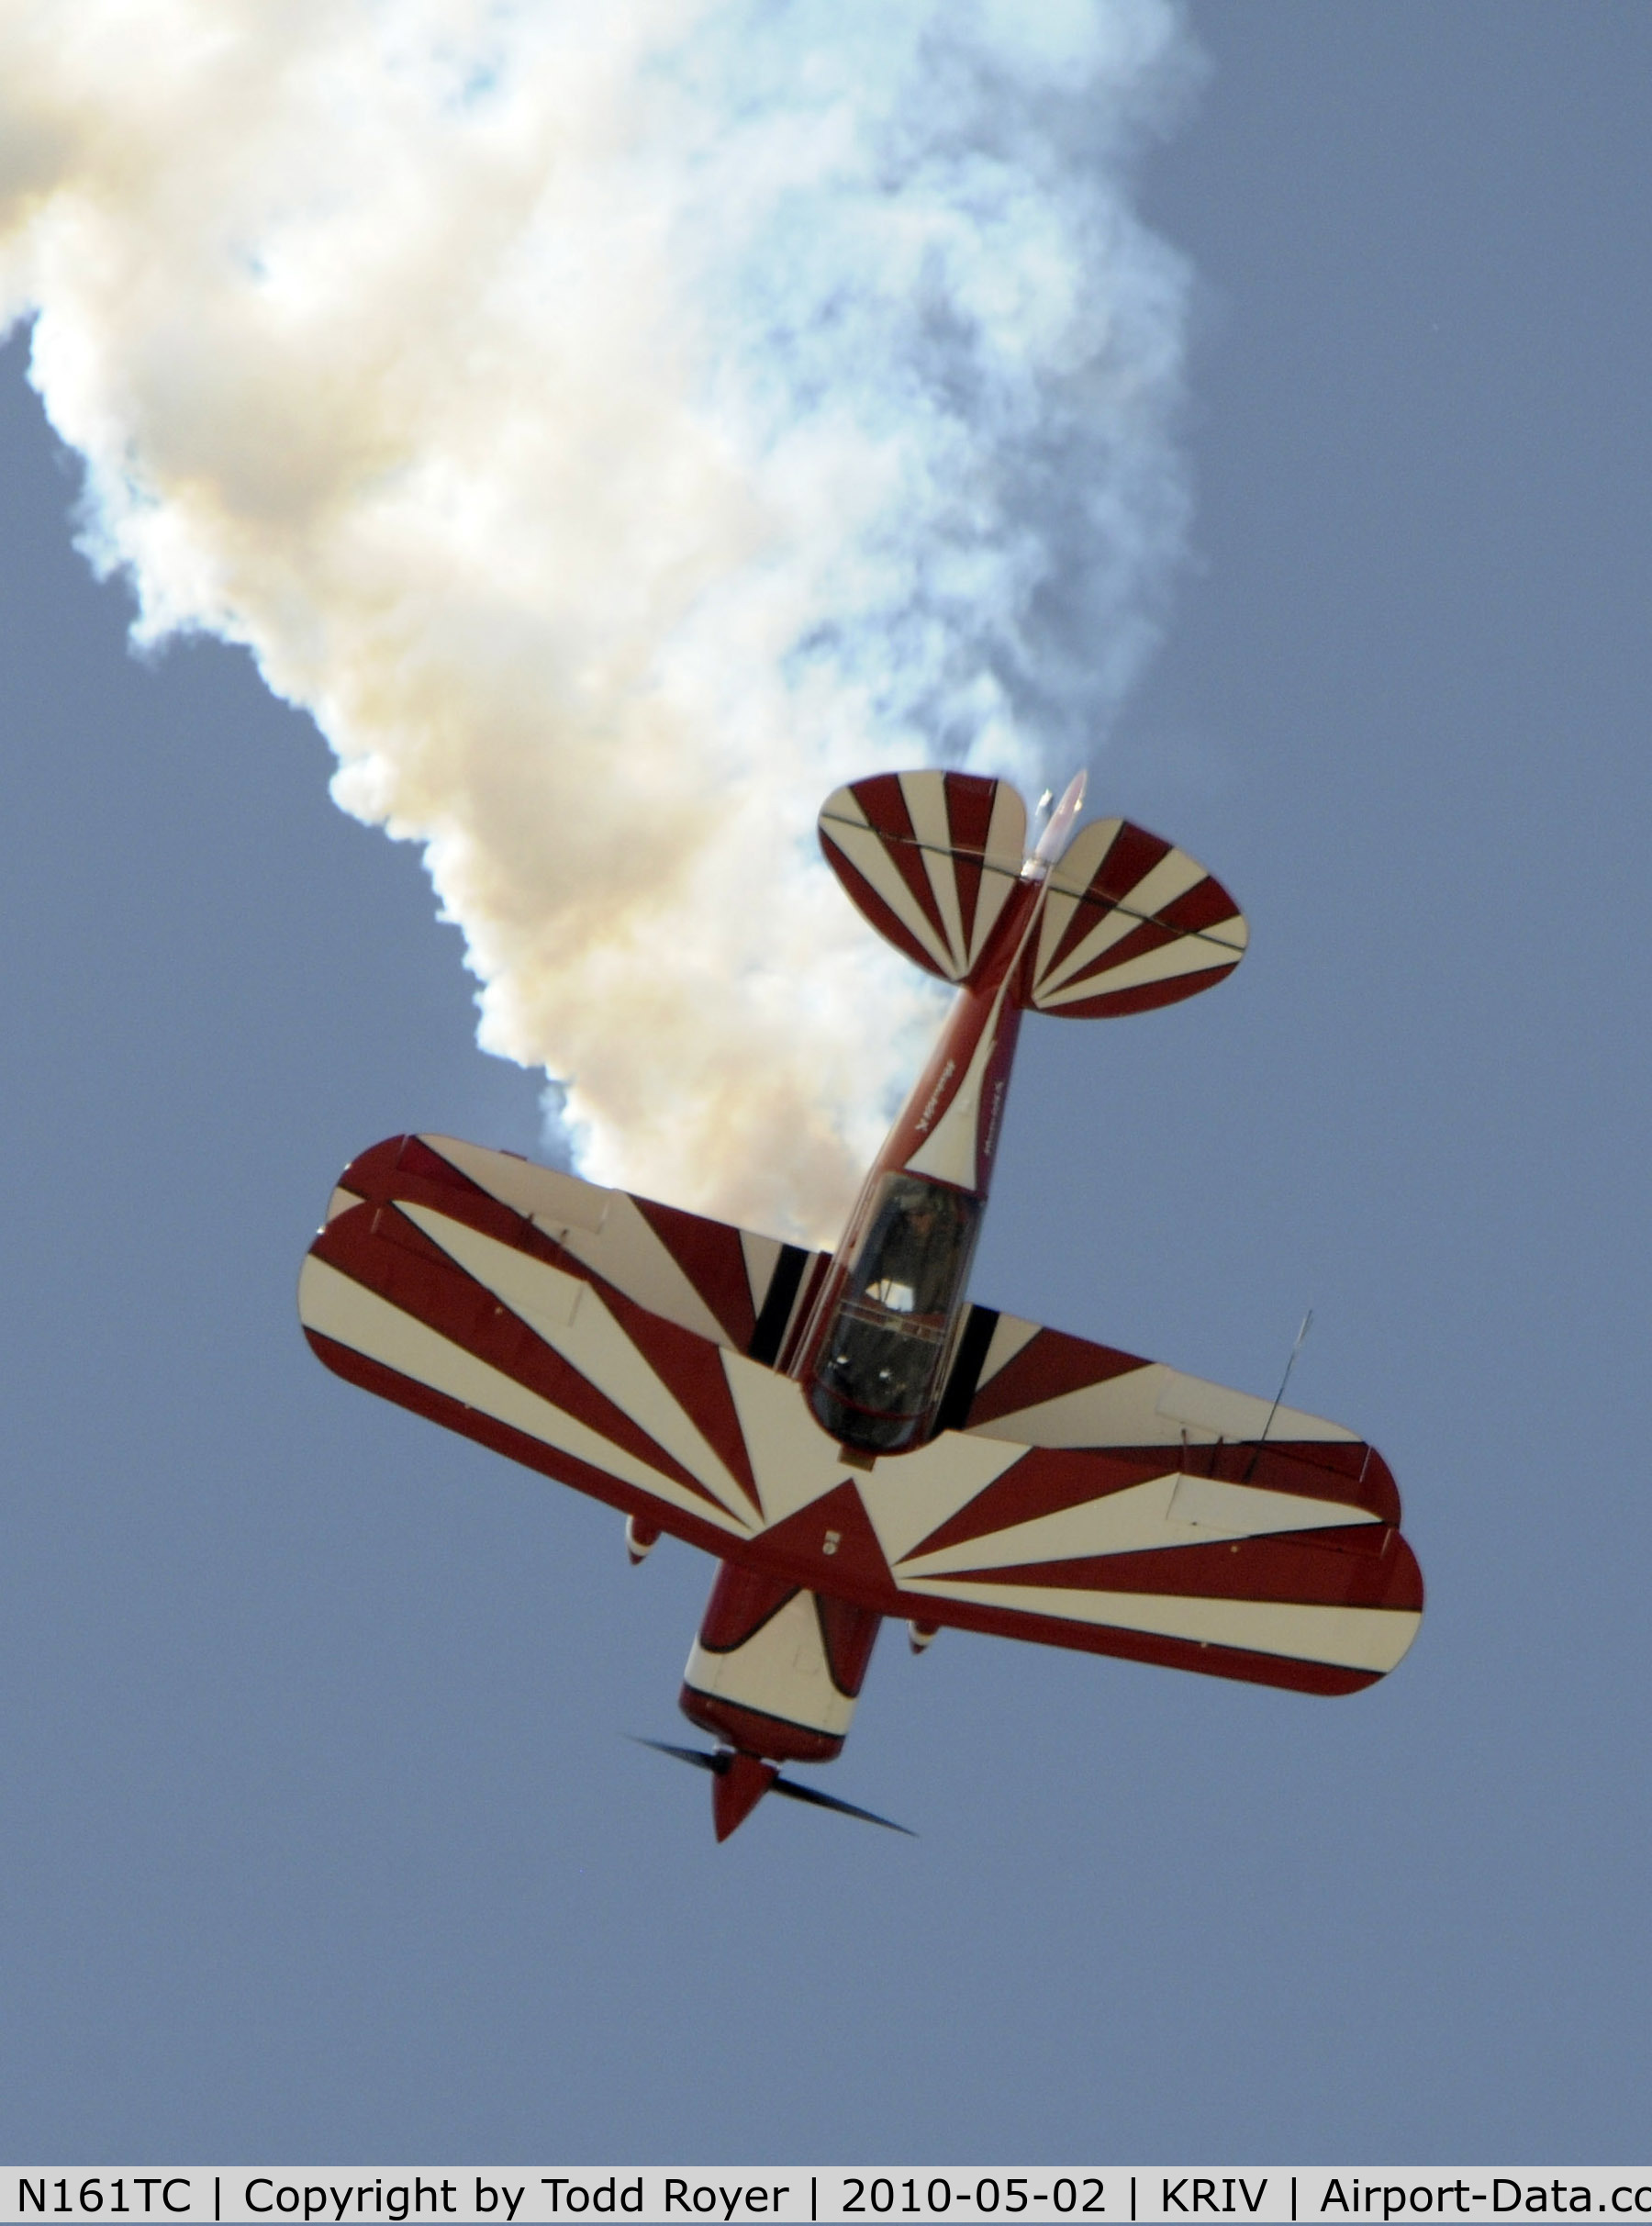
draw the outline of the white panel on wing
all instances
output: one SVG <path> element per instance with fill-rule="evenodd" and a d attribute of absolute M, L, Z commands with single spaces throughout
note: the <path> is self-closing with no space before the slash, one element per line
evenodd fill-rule
<path fill-rule="evenodd" d="M 1234 1443 L 1259 1438 L 1265 1428 L 1276 1439 L 1359 1443 L 1358 1434 L 1324 1419 L 1282 1406 L 1276 1412 L 1271 1402 L 1168 1370 L 1155 1407 L 1166 1420 L 1197 1427 Z"/>
<path fill-rule="evenodd" d="M 1168 1510 L 1172 1523 L 1234 1538 L 1279 1532 L 1376 1523 L 1381 1518 L 1366 1508 L 1263 1489 L 1239 1482 L 1187 1474 L 1178 1477 Z"/>
<path fill-rule="evenodd" d="M 741 1229 L 740 1236 L 749 1291 L 754 1314 L 760 1315 L 783 1247 L 780 1240 Z"/>
<path fill-rule="evenodd" d="M 910 1560 L 897 1574 L 901 1578 L 1047 1562 L 1097 1555 L 1125 1554 L 1200 1543 L 1216 1535 L 1229 1539 L 1376 1521 L 1363 1509 L 1170 1473 Z"/>
<path fill-rule="evenodd" d="M 879 1460 L 872 1471 L 856 1476 L 855 1484 L 886 1559 L 892 1564 L 1021 1459 L 1024 1449 L 948 1432 L 915 1451 Z"/>
<path fill-rule="evenodd" d="M 842 1694 L 832 1681 L 814 1600 L 809 1592 L 798 1592 L 740 1648 L 717 1653 L 694 1643 L 685 1672 L 685 1682 L 695 1691 L 835 1736 L 846 1734 L 854 1713 L 855 1700 Z"/>
<path fill-rule="evenodd" d="M 1160 1363 L 1146 1363 L 1104 1381 L 1012 1412 L 972 1429 L 969 1435 L 1013 1439 L 1020 1444 L 1050 1448 L 1172 1445 L 1179 1443 L 1246 1442 L 1259 1439 L 1271 1410 L 1271 1402 L 1182 1374 Z M 1357 1434 L 1319 1417 L 1280 1406 L 1268 1435 L 1278 1440 L 1360 1443 Z"/>
<path fill-rule="evenodd" d="M 600 1234 L 588 1234 L 574 1227 L 557 1235 L 567 1250 L 634 1302 L 715 1343 L 726 1342 L 727 1334 L 688 1277 L 658 1236 L 632 1196 L 619 1191 L 609 1193 L 610 1204 Z"/>
<path fill-rule="evenodd" d="M 977 1391 L 990 1381 L 1040 1332 L 1041 1326 L 1036 1323 L 1000 1314 L 988 1348 L 977 1382 Z"/>
<path fill-rule="evenodd" d="M 909 1579 L 1076 1558 L 1082 1555 L 1133 1552 L 1177 1543 L 1184 1532 L 1168 1533 L 1166 1521 L 1176 1478 L 1166 1475 L 934 1551 L 916 1554 L 902 1562 L 896 1575 L 903 1585 Z"/>
<path fill-rule="evenodd" d="M 449 1137 L 431 1135 L 419 1139 L 497 1200 L 526 1217 L 533 1218 L 553 1234 L 567 1226 L 594 1233 L 601 1229 L 610 1200 L 617 1194 L 564 1171 L 547 1168 L 508 1153 L 490 1149 Z"/>
<path fill-rule="evenodd" d="M 306 1259 L 299 1284 L 299 1314 L 306 1326 L 414 1381 L 610 1474 L 736 1536 L 749 1528 L 712 1503 L 648 1464 L 379 1296 L 311 1255 Z"/>
<path fill-rule="evenodd" d="M 799 1383 L 725 1348 L 721 1357 L 757 1485 L 766 1524 L 775 1524 L 835 1488 L 847 1475 L 836 1443 L 815 1423 Z"/>
<path fill-rule="evenodd" d="M 1068 1589 L 951 1580 L 904 1580 L 902 1589 L 918 1596 L 952 1598 L 986 1606 L 1215 1645 L 1380 1674 L 1392 1669 L 1407 1650 L 1422 1621 L 1420 1613 L 1403 1610 Z"/>
<path fill-rule="evenodd" d="M 521 1318 L 583 1376 L 721 1500 L 735 1516 L 747 1517 L 749 1498 L 648 1360 L 626 1335 L 595 1289 L 530 1256 L 427 1208 L 407 1204 L 401 1209 L 464 1270 Z M 568 1286 L 583 1297 L 576 1306 L 566 1305 L 564 1294 Z"/>
<path fill-rule="evenodd" d="M 1050 1448 L 1171 1444 L 1180 1443 L 1184 1428 L 1157 1412 L 1158 1393 L 1174 1372 L 1162 1365 L 1151 1363 L 1016 1411 L 972 1428 L 971 1437 L 1008 1437 L 1021 1445 Z"/>

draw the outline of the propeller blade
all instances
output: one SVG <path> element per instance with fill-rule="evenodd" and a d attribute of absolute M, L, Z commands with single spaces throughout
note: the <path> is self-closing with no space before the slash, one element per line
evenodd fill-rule
<path fill-rule="evenodd" d="M 834 1810 L 911 1837 L 919 1836 L 912 1829 L 887 1818 L 817 1789 L 780 1776 L 775 1780 L 769 1791 L 805 1803 Z"/>
<path fill-rule="evenodd" d="M 635 1735 L 629 1735 L 633 1742 L 691 1764 L 716 1774 L 720 1774 L 727 1763 L 722 1756 L 696 1749 L 671 1744 Z"/>
<path fill-rule="evenodd" d="M 841 1798 L 783 1776 L 775 1777 L 766 1790 L 802 1803 L 836 1811 L 910 1837 L 920 1836 L 910 1828 Z M 720 1776 L 727 1773 L 734 1758 L 728 1749 L 712 1752 L 629 1734 L 634 1742 Z"/>

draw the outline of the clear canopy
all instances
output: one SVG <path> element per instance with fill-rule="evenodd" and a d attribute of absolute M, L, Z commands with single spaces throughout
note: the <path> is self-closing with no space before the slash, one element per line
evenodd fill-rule
<path fill-rule="evenodd" d="M 978 1225 L 979 1202 L 944 1185 L 897 1171 L 884 1178 L 843 1294 L 815 1362 L 809 1399 L 817 1418 L 844 1442 L 873 1451 L 894 1451 L 922 1441 L 940 1399 L 953 1320 L 964 1290 Z"/>

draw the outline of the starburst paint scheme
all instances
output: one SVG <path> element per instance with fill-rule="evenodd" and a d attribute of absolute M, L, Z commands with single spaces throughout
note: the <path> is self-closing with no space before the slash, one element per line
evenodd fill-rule
<path fill-rule="evenodd" d="M 778 1773 L 840 1753 L 881 1621 L 902 1617 L 919 1649 L 947 1625 L 1324 1695 L 1367 1686 L 1399 1662 L 1419 1625 L 1423 1594 L 1388 1465 L 1354 1432 L 969 1302 L 966 1291 L 1022 1011 L 1099 1018 L 1168 1004 L 1221 980 L 1243 956 L 1246 928 L 1226 890 L 1179 850 L 1117 819 L 1072 829 L 1082 783 L 1069 789 L 1029 856 L 1021 800 L 1005 784 L 950 772 L 876 777 L 835 792 L 820 814 L 824 853 L 864 915 L 907 956 L 960 988 L 942 1037 L 875 1164 L 835 1254 L 820 1253 L 439 1135 L 394 1137 L 362 1155 L 344 1173 L 300 1279 L 300 1314 L 315 1351 L 338 1374 L 622 1510 L 634 1560 L 668 1531 L 720 1563 L 679 1697 L 684 1714 L 720 1742 L 714 1752 L 667 1748 L 709 1771 L 720 1840 L 772 1788 L 828 1807 L 851 1807 Z"/>

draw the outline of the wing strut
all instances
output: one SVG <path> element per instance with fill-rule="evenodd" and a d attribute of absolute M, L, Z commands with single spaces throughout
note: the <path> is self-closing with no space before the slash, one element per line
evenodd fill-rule
<path fill-rule="evenodd" d="M 1310 1329 L 1313 1316 L 1311 1306 L 1306 1312 L 1288 1359 L 1281 1381 L 1246 1471 L 1247 1480 L 1253 1474 L 1261 1451 L 1282 1401 L 1296 1361 Z"/>

